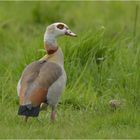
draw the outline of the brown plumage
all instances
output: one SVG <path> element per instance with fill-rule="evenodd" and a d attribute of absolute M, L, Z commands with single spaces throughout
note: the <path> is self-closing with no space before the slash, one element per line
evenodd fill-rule
<path fill-rule="evenodd" d="M 51 62 L 43 62 L 43 63 L 39 61 L 35 61 L 27 66 L 24 71 L 22 75 L 21 81 L 20 98 L 20 105 L 25 105 L 29 103 L 30 103 L 34 106 L 37 106 L 41 104 L 41 102 L 44 102 L 47 94 L 47 92 L 52 83 L 54 82 L 61 76 L 62 72 L 62 71 L 59 65 L 56 64 Z"/>
<path fill-rule="evenodd" d="M 56 40 L 56 37 L 64 35 L 75 36 L 77 35 L 72 32 L 71 32 L 65 24 L 61 23 L 55 23 L 51 25 L 47 27 L 47 29 L 44 36 L 44 46 L 46 51 L 48 55 L 37 61 L 35 61 L 28 65 L 24 70 L 18 83 L 17 89 L 18 91 L 20 107 L 19 106 L 18 114 L 21 115 L 25 116 L 25 121 L 27 121 L 28 117 L 32 116 L 33 117 L 37 117 L 39 113 L 40 109 L 40 105 L 44 102 L 52 108 L 51 119 L 55 119 L 55 112 L 57 104 L 58 104 L 59 98 L 65 86 L 66 82 L 66 74 L 64 68 L 64 59 L 62 50 L 58 47 Z M 62 27 L 63 24 L 63 29 Z"/>

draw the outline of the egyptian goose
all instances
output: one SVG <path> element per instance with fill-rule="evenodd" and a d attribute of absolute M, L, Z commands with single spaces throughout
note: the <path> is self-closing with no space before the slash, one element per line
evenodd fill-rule
<path fill-rule="evenodd" d="M 37 61 L 32 62 L 31 64 L 27 65 L 22 74 L 17 86 L 17 90 L 19 98 L 19 102 L 20 106 L 19 105 L 18 115 L 21 115 L 25 117 L 25 121 L 27 121 L 28 117 L 36 117 L 39 115 L 40 107 L 43 103 L 45 103 L 50 106 L 52 110 L 51 113 L 51 120 L 55 120 L 56 113 L 56 109 L 59 99 L 60 96 L 66 84 L 66 74 L 64 68 L 64 59 L 62 50 L 58 47 L 57 42 L 57 37 L 65 35 L 71 36 L 75 37 L 77 35 L 72 32 L 71 32 L 66 24 L 62 23 L 55 23 L 48 26 L 44 35 L 44 46 L 46 51 L 48 55 Z"/>

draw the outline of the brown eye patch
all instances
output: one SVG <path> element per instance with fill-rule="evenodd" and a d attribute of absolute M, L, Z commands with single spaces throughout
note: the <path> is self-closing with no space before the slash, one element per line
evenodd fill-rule
<path fill-rule="evenodd" d="M 64 25 L 62 24 L 58 24 L 57 27 L 58 28 L 62 30 L 64 27 Z"/>

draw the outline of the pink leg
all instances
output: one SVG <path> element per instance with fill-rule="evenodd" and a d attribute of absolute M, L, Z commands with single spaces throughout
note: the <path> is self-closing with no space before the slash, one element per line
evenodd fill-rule
<path fill-rule="evenodd" d="M 55 121 L 56 116 L 56 112 L 54 111 L 52 111 L 51 114 L 51 120 L 54 121 Z"/>

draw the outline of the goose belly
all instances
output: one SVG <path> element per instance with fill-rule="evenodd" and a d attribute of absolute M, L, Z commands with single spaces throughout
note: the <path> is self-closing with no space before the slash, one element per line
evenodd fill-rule
<path fill-rule="evenodd" d="M 61 76 L 52 84 L 48 90 L 48 93 L 46 99 L 47 97 L 47 101 L 50 106 L 55 107 L 56 107 L 59 100 L 60 96 L 64 89 L 66 84 L 66 78 L 67 80 L 65 71 L 63 68 L 63 72 Z"/>

